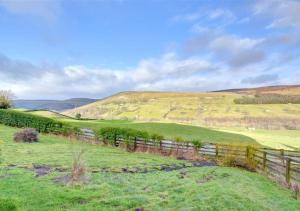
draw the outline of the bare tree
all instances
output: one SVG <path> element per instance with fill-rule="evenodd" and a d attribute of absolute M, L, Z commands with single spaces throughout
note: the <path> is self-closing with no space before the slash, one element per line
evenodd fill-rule
<path fill-rule="evenodd" d="M 11 107 L 12 105 L 12 100 L 13 100 L 15 96 L 12 91 L 8 90 L 0 90 L 0 109 L 6 109 Z"/>

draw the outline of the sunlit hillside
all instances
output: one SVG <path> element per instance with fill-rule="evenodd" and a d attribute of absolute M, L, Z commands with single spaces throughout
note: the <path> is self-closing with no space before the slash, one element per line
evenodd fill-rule
<path fill-rule="evenodd" d="M 236 93 L 232 92 L 187 93 L 155 92 L 128 92 L 120 93 L 88 105 L 72 110 L 65 112 L 65 114 L 74 116 L 79 112 L 84 118 L 103 119 L 125 119 L 145 121 L 174 122 L 200 125 L 217 126 L 238 126 L 253 127 L 269 129 L 296 129 L 300 121 L 300 104 L 236 104 L 233 100 L 243 96 L 245 93 L 241 94 L 240 91 Z M 297 93 L 299 87 L 292 88 L 285 89 L 280 89 L 278 93 Z M 277 93 L 273 89 L 272 93 Z"/>

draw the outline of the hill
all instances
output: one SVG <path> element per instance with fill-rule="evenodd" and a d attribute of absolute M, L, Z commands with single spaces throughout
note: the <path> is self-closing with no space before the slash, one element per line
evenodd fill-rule
<path fill-rule="evenodd" d="M 20 108 L 32 110 L 47 110 L 62 111 L 70 109 L 72 109 L 88 104 L 96 101 L 96 99 L 82 98 L 71 98 L 73 99 L 61 100 L 14 100 L 13 103 L 15 108 Z"/>
<path fill-rule="evenodd" d="M 211 126 L 226 126 L 249 127 L 268 129 L 300 129 L 300 104 L 237 104 L 233 101 L 245 95 L 245 90 L 241 91 L 233 92 L 228 91 L 199 93 L 200 92 L 192 92 L 188 93 L 180 92 L 123 92 L 81 107 L 64 112 L 64 114 L 74 116 L 79 112 L 84 118 L 101 119 L 125 119 L 142 121 L 167 122 L 171 122 L 198 125 Z M 284 94 L 299 93 L 300 86 L 279 86 L 281 87 L 258 88 L 258 90 L 264 90 L 264 93 L 277 93 Z M 256 89 L 250 89 L 246 91 L 248 95 L 254 94 Z"/>

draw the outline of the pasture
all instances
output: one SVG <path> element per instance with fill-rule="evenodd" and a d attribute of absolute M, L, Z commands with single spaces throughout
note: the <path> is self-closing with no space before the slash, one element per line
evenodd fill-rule
<path fill-rule="evenodd" d="M 241 169 L 215 166 L 205 167 L 192 167 L 184 169 L 171 171 L 156 171 L 145 173 L 122 173 L 122 169 L 137 166 L 150 168 L 156 165 L 185 163 L 189 161 L 179 161 L 172 158 L 160 157 L 154 155 L 138 153 L 129 153 L 121 149 L 81 142 L 51 135 L 40 135 L 40 142 L 31 144 L 21 143 L 15 143 L 12 139 L 13 134 L 17 129 L 0 125 L 1 153 L 0 208 L 4 211 L 8 206 L 11 211 L 15 207 L 21 210 L 133 210 L 137 209 L 152 210 L 225 210 L 300 210 L 300 203 L 292 197 L 292 192 L 281 187 L 263 176 L 250 172 Z M 81 186 L 70 186 L 55 182 L 55 178 L 61 177 L 69 173 L 72 161 L 73 153 L 81 149 L 85 150 L 83 158 L 90 174 L 88 183 Z M 51 171 L 42 176 L 37 176 L 34 167 L 37 165 L 50 167 Z M 102 168 L 108 168 L 109 172 L 98 172 Z"/>

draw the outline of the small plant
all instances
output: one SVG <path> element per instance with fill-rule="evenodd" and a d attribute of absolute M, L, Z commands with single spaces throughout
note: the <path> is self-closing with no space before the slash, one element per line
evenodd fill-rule
<path fill-rule="evenodd" d="M 24 129 L 20 131 L 15 133 L 14 136 L 14 141 L 19 142 L 25 142 L 30 143 L 39 141 L 38 140 L 38 133 L 35 129 L 31 128 L 28 128 Z"/>
<path fill-rule="evenodd" d="M 70 179 L 69 182 L 72 185 L 79 185 L 85 183 L 87 180 L 87 169 L 85 163 L 82 158 L 83 154 L 84 154 L 84 150 L 82 150 L 75 154 L 74 154 L 72 166 Z"/>
<path fill-rule="evenodd" d="M 81 114 L 79 113 L 78 112 L 75 116 L 76 119 L 79 120 L 81 119 Z"/>
<path fill-rule="evenodd" d="M 194 153 L 197 155 L 198 154 L 200 149 L 203 145 L 203 143 L 199 140 L 193 140 L 192 143 L 194 147 Z"/>
<path fill-rule="evenodd" d="M 154 144 L 159 144 L 161 147 L 161 141 L 165 138 L 161 135 L 157 134 L 152 134 L 151 137 L 152 141 L 156 143 Z"/>
<path fill-rule="evenodd" d="M 180 143 L 184 141 L 182 137 L 175 137 L 174 140 L 175 142 Z"/>

